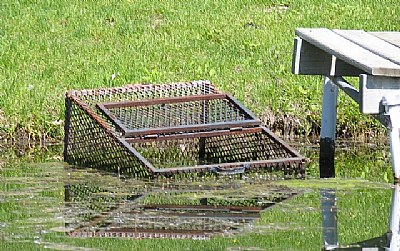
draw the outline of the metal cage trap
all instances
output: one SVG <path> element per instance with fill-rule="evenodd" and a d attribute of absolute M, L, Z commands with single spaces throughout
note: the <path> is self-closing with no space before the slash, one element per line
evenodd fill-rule
<path fill-rule="evenodd" d="M 233 97 L 219 91 L 209 81 L 192 81 L 194 82 L 151 85 L 129 85 L 124 87 L 66 92 L 65 137 L 64 158 L 69 164 L 97 168 L 137 177 L 153 177 L 158 175 L 169 176 L 175 174 L 197 172 L 202 173 L 237 174 L 256 169 L 281 170 L 303 176 L 305 158 L 261 124 L 254 114 Z"/>

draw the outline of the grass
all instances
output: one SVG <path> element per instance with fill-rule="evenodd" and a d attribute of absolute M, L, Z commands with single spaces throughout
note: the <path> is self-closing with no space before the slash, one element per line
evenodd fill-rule
<path fill-rule="evenodd" d="M 288 133 L 308 134 L 319 128 L 321 109 L 322 77 L 294 76 L 290 71 L 294 31 L 298 27 L 318 27 L 373 30 L 399 30 L 398 16 L 400 8 L 396 1 L 377 1 L 369 0 L 348 2 L 343 0 L 321 1 L 289 0 L 207 1 L 135 1 L 131 0 L 117 1 L 85 1 L 11 0 L 0 2 L 0 129 L 4 138 L 19 136 L 17 132 L 23 131 L 33 138 L 62 138 L 62 123 L 64 114 L 63 97 L 66 90 L 112 86 L 120 86 L 128 83 L 184 81 L 198 79 L 209 79 L 221 89 L 234 95 L 268 123 L 284 118 L 284 123 L 290 124 Z M 338 133 L 345 135 L 382 131 L 382 127 L 371 119 L 360 115 L 353 101 L 341 94 L 339 98 Z"/>

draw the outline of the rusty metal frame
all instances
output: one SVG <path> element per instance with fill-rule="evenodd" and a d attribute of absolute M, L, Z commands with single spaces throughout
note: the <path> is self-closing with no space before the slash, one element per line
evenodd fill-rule
<path fill-rule="evenodd" d="M 255 115 L 242 104 L 230 95 L 222 93 L 215 93 L 217 94 L 198 95 L 194 95 L 179 97 L 173 97 L 130 101 L 99 103 L 95 106 L 121 131 L 124 137 L 134 137 L 146 135 L 176 133 L 194 131 L 204 131 L 218 129 L 249 127 L 259 126 L 261 122 Z M 229 103 L 237 109 L 246 117 L 251 118 L 242 120 L 199 124 L 163 127 L 157 127 L 138 129 L 128 129 L 121 121 L 110 109 L 117 108 L 122 108 L 157 105 L 183 103 L 187 102 L 216 100 L 217 99 L 227 99 Z"/>
<path fill-rule="evenodd" d="M 276 166 L 280 166 L 284 168 L 290 165 L 297 165 L 301 170 L 306 160 L 300 153 L 299 153 L 282 140 L 280 139 L 264 126 L 249 128 L 242 128 L 239 130 L 222 130 L 206 132 L 200 132 L 170 135 L 161 137 L 135 138 L 120 138 L 121 143 L 135 155 L 154 175 L 169 175 L 181 173 L 198 172 L 216 172 L 222 174 L 235 174 L 242 173 L 253 168 L 260 168 Z M 294 156 L 290 158 L 279 158 L 267 160 L 225 163 L 219 163 L 202 165 L 167 168 L 157 168 L 147 159 L 140 154 L 131 144 L 132 143 L 162 141 L 174 139 L 202 138 L 226 135 L 259 133 L 260 131 L 268 135 L 270 139 L 280 144 L 283 148 Z M 238 169 L 242 169 L 244 171 L 236 172 L 234 171 Z"/>

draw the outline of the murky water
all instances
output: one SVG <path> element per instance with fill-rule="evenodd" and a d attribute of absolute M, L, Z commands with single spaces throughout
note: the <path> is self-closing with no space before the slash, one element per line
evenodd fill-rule
<path fill-rule="evenodd" d="M 203 179 L 161 180 L 152 182 L 118 177 L 109 173 L 102 173 L 96 170 L 74 168 L 61 162 L 60 155 L 62 148 L 57 146 L 46 150 L 33 150 L 22 155 L 12 151 L 3 151 L 0 160 L 0 250 L 36 250 L 40 249 L 61 250 L 320 250 L 324 247 L 333 248 L 339 244 L 341 249 L 348 250 L 355 247 L 388 247 L 391 236 L 386 234 L 395 224 L 389 225 L 396 215 L 390 212 L 394 187 L 386 182 L 373 182 L 362 179 L 345 179 L 321 180 L 314 178 L 317 148 L 298 143 L 297 148 L 307 155 L 311 160 L 307 180 L 283 180 L 272 174 L 262 174 L 239 178 L 228 176 Z M 345 177 L 352 175 L 352 177 L 374 175 L 365 172 L 380 167 L 384 173 L 390 171 L 390 165 L 385 154 L 387 148 L 374 145 L 367 148 L 349 144 L 338 148 L 338 170 Z M 346 167 L 357 171 L 356 175 L 347 171 Z M 377 157 L 376 152 L 383 153 Z"/>

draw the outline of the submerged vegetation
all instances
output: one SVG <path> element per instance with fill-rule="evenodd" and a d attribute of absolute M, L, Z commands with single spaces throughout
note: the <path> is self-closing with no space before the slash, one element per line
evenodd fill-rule
<path fill-rule="evenodd" d="M 231 93 L 262 118 L 265 124 L 281 134 L 290 135 L 306 135 L 319 133 L 321 107 L 322 77 L 294 76 L 291 72 L 291 61 L 294 31 L 298 27 L 321 27 L 347 29 L 382 30 L 399 30 L 398 16 L 400 7 L 396 1 L 379 1 L 367 0 L 350 2 L 342 0 L 318 1 L 267 0 L 235 1 L 222 0 L 216 1 L 130 1 L 53 1 L 41 0 L 33 1 L 12 0 L 0 2 L 0 139 L 34 140 L 62 139 L 64 107 L 63 96 L 67 90 L 125 85 L 127 83 L 161 83 L 205 79 L 211 80 L 218 88 Z M 352 100 L 341 94 L 339 98 L 338 123 L 338 134 L 344 136 L 360 134 L 370 137 L 384 130 L 380 125 L 367 116 L 360 116 L 358 109 Z"/>

